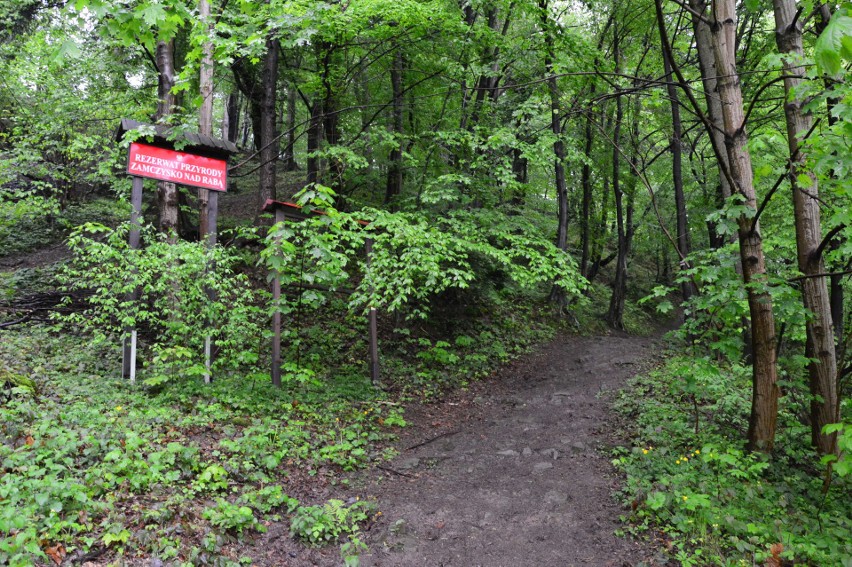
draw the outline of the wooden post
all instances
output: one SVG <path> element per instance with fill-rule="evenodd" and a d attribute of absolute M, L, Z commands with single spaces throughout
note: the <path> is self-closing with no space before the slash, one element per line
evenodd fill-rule
<path fill-rule="evenodd" d="M 369 354 L 370 360 L 369 364 L 371 381 L 374 387 L 381 387 L 378 350 L 377 311 L 375 307 L 370 306 L 368 315 L 369 329 Z M 369 268 L 370 263 L 370 259 L 372 252 L 372 239 L 368 237 L 365 241 L 366 263 Z"/>
<path fill-rule="evenodd" d="M 131 213 L 129 239 L 129 246 L 131 250 L 138 250 L 140 246 L 140 236 L 143 182 L 143 178 L 136 176 L 132 176 L 132 185 L 131 202 L 132 208 Z M 124 333 L 122 376 L 130 379 L 131 383 L 135 383 L 136 365 L 136 350 L 137 334 L 135 329 L 126 326 Z M 134 301 L 137 297 L 137 293 L 134 289 L 126 295 L 126 301 Z"/>
<path fill-rule="evenodd" d="M 217 236 L 218 191 L 208 191 L 207 214 L 207 222 L 208 232 L 206 236 L 208 248 L 212 250 L 216 246 Z M 213 343 L 212 336 L 208 334 L 205 340 L 205 366 L 204 383 L 210 383 L 212 374 L 211 368 L 215 358 L 213 351 Z M 208 299 L 211 303 L 216 300 L 216 293 L 208 288 L 207 293 Z M 215 270 L 215 262 L 211 261 L 207 270 Z M 207 321 L 208 325 L 212 327 L 214 321 Z"/>
<path fill-rule="evenodd" d="M 273 304 L 275 307 L 273 314 L 273 328 L 272 361 L 271 376 L 273 385 L 279 388 L 281 387 L 281 314 L 279 306 L 281 295 L 281 282 L 280 273 L 276 273 L 273 282 Z M 275 223 L 277 224 L 285 221 L 284 211 L 279 207 L 275 209 Z"/>

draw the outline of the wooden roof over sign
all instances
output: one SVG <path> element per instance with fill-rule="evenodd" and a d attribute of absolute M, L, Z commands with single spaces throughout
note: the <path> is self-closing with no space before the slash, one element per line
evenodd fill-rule
<path fill-rule="evenodd" d="M 187 143 L 181 147 L 180 151 L 212 158 L 225 160 L 239 151 L 235 143 L 187 131 L 175 133 L 173 129 L 165 125 L 156 125 L 148 124 L 129 119 L 122 119 L 116 134 L 116 140 L 120 142 L 128 131 L 143 129 L 149 131 L 153 129 L 154 135 L 141 136 L 138 141 L 174 150 L 176 141 L 184 141 Z"/>

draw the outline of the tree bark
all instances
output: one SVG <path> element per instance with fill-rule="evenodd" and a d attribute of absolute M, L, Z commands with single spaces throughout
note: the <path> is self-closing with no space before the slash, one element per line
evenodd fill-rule
<path fill-rule="evenodd" d="M 288 172 L 298 171 L 299 167 L 295 157 L 296 123 L 296 102 L 297 94 L 295 84 L 289 84 L 287 88 L 287 106 L 285 122 L 286 136 L 286 144 L 284 152 L 284 170 Z"/>
<path fill-rule="evenodd" d="M 267 199 L 276 199 L 277 171 L 277 164 L 279 149 L 277 123 L 277 88 L 279 65 L 279 43 L 277 39 L 269 38 L 266 43 L 267 50 L 264 59 L 262 74 L 262 89 L 260 109 L 260 129 L 259 152 L 261 161 L 258 200 L 258 210 L 262 209 Z"/>
<path fill-rule="evenodd" d="M 682 128 L 678 90 L 672 79 L 672 66 L 668 56 L 668 52 L 664 48 L 663 53 L 664 72 L 666 77 L 666 87 L 672 115 L 672 135 L 670 141 L 670 150 L 672 157 L 672 173 L 676 213 L 677 235 L 676 239 L 680 259 L 688 256 L 690 252 L 689 230 L 683 184 L 682 165 Z M 684 302 L 689 301 L 694 292 L 692 282 L 688 279 L 681 284 L 682 298 Z"/>
<path fill-rule="evenodd" d="M 159 71 L 158 80 L 158 105 L 156 117 L 157 122 L 166 122 L 169 116 L 173 114 L 175 103 L 175 96 L 172 90 L 175 84 L 174 49 L 174 40 L 169 41 L 159 41 L 156 46 L 156 58 Z M 170 242 L 176 242 L 179 228 L 179 209 L 178 190 L 174 183 L 159 181 L 157 187 L 159 222 L 160 231 L 167 234 Z"/>
<path fill-rule="evenodd" d="M 806 75 L 803 63 L 802 22 L 798 17 L 796 3 L 791 0 L 773 0 L 776 29 L 775 37 L 779 51 L 784 55 L 783 62 L 785 97 L 785 114 L 791 166 L 790 179 L 793 195 L 798 267 L 806 278 L 802 280 L 801 291 L 804 307 L 813 315 L 806 320 L 806 356 L 811 359 L 808 369 L 812 399 L 811 406 L 812 443 L 821 454 L 834 453 L 836 446 L 836 434 L 822 435 L 822 428 L 838 419 L 837 394 L 837 371 L 831 309 L 826 277 L 817 275 L 826 273 L 822 256 L 818 250 L 823 237 L 822 233 L 817 180 L 805 167 L 805 158 L 799 141 L 812 127 L 812 118 L 803 111 L 803 101 L 796 99 L 796 91 Z M 809 179 L 806 187 L 801 183 L 805 179 Z"/>
<path fill-rule="evenodd" d="M 207 37 L 202 46 L 202 56 L 199 80 L 199 89 L 202 100 L 199 112 L 199 133 L 204 136 L 212 137 L 213 89 L 213 73 L 214 69 L 213 52 L 213 45 L 210 37 L 213 31 L 210 19 L 210 7 L 209 0 L 199 0 L 199 14 L 201 25 L 206 27 Z M 198 188 L 199 212 L 199 240 L 204 241 L 210 229 L 208 215 L 209 189 Z"/>
<path fill-rule="evenodd" d="M 830 277 L 830 296 L 832 319 L 834 327 L 836 350 L 836 360 L 840 361 L 845 359 L 844 314 L 844 289 L 842 281 L 844 276 L 840 274 L 835 274 Z M 831 8 L 827 3 L 823 3 L 818 9 L 819 17 L 816 26 L 817 35 L 820 35 L 828 24 L 832 16 Z M 830 127 L 837 123 L 838 118 L 833 112 L 834 107 L 841 101 L 835 97 L 829 97 L 826 101 L 828 123 Z M 829 249 L 835 251 L 840 248 L 844 240 L 839 235 L 830 242 Z M 826 89 L 831 88 L 830 80 L 826 76 L 825 81 Z"/>
<path fill-rule="evenodd" d="M 233 143 L 236 143 L 239 127 L 239 95 L 233 92 L 228 95 L 225 105 L 222 121 L 222 135 L 224 139 Z"/>
<path fill-rule="evenodd" d="M 330 43 L 321 40 L 318 44 L 318 48 L 322 55 L 322 82 L 324 89 L 324 97 L 322 101 L 322 121 L 323 133 L 327 146 L 332 147 L 340 143 L 339 116 L 337 105 L 337 86 L 332 75 L 336 46 Z M 328 183 L 339 195 L 343 182 L 344 164 L 338 157 L 332 157 L 329 161 L 329 178 Z"/>
<path fill-rule="evenodd" d="M 591 163 L 593 143 L 592 128 L 592 120 L 591 116 L 587 116 L 585 121 L 584 138 L 584 153 L 586 160 L 583 164 L 581 171 L 581 184 L 583 193 L 582 200 L 582 212 L 580 220 L 581 238 L 581 256 L 580 271 L 582 276 L 586 277 L 588 273 L 590 249 L 590 220 L 593 193 L 592 195 Z M 594 92 L 594 85 L 591 90 Z"/>
<path fill-rule="evenodd" d="M 402 157 L 402 144 L 401 137 L 403 133 L 404 122 L 403 117 L 404 108 L 403 91 L 403 74 L 404 60 L 401 48 L 397 46 L 390 72 L 392 95 L 392 105 L 391 132 L 394 142 L 394 146 L 390 153 L 386 184 L 386 189 L 384 203 L 389 206 L 402 192 L 403 180 Z"/>
<path fill-rule="evenodd" d="M 747 289 L 751 326 L 753 361 L 753 383 L 752 404 L 748 434 L 748 449 L 769 452 L 774 448 L 779 392 L 777 381 L 775 324 L 771 297 L 765 287 L 767 277 L 759 222 L 752 231 L 753 215 L 741 215 L 738 219 L 738 234 L 744 282 Z M 713 5 L 713 21 L 712 32 L 715 61 L 718 74 L 718 92 L 721 104 L 726 148 L 729 161 L 730 173 L 735 185 L 732 189 L 743 198 L 743 205 L 756 213 L 757 206 L 750 155 L 747 146 L 748 139 L 744 121 L 743 99 L 736 64 L 736 0 L 717 0 Z"/>
<path fill-rule="evenodd" d="M 713 50 L 713 42 L 711 29 L 707 22 L 693 13 L 692 20 L 703 90 L 707 107 L 707 114 L 710 121 L 715 127 L 708 132 L 711 142 L 716 148 L 716 155 L 720 157 L 722 162 L 721 166 L 727 169 L 728 165 L 727 153 L 725 149 L 725 140 L 722 113 L 722 104 L 717 92 L 717 73 Z M 732 190 L 727 177 L 720 170 L 719 191 L 723 203 L 731 196 Z M 689 0 L 690 7 L 698 14 L 705 14 L 706 0 Z"/>
<path fill-rule="evenodd" d="M 562 115 L 559 89 L 553 67 L 555 54 L 554 39 L 554 23 L 549 14 L 548 0 L 539 0 L 541 24 L 544 33 L 545 47 L 544 61 L 551 111 L 551 131 L 554 136 L 553 150 L 554 154 L 554 174 L 558 208 L 556 244 L 557 248 L 563 251 L 567 251 L 568 206 L 568 198 L 564 166 L 565 156 L 564 142 L 562 138 Z M 551 290 L 550 300 L 562 305 L 566 303 L 565 293 L 562 289 L 555 286 Z"/>

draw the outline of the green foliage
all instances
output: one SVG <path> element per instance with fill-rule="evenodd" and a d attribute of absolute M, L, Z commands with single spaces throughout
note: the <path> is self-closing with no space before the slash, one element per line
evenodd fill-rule
<path fill-rule="evenodd" d="M 827 465 L 831 465 L 831 471 L 842 478 L 852 474 L 852 426 L 848 423 L 827 424 L 823 429 L 824 434 L 837 433 L 837 455 L 832 454 L 826 455 L 822 458 L 821 462 Z"/>
<path fill-rule="evenodd" d="M 375 509 L 374 505 L 365 501 L 357 501 L 349 505 L 340 500 L 332 499 L 321 506 L 303 506 L 297 509 L 291 520 L 291 534 L 304 540 L 313 545 L 323 545 L 337 541 L 342 536 L 358 535 L 359 525 L 367 520 L 371 512 Z"/>
<path fill-rule="evenodd" d="M 313 389 L 278 390 L 268 385 L 268 377 L 221 377 L 208 386 L 195 381 L 175 381 L 162 391 L 145 393 L 116 378 L 117 362 L 101 345 L 85 344 L 68 334 L 60 336 L 38 329 L 6 336 L 0 344 L 0 360 L 10 374 L 32 380 L 36 395 L 14 395 L 0 406 L 0 462 L 5 473 L 0 481 L 0 563 L 24 566 L 44 557 L 42 548 L 59 544 L 86 552 L 100 545 L 167 558 L 190 554 L 189 545 L 214 529 L 204 548 L 215 558 L 228 543 L 216 535 L 220 532 L 241 535 L 261 530 L 263 521 L 294 512 L 299 503 L 282 489 L 292 468 L 361 467 L 401 421 L 395 408 L 389 409 L 370 398 L 352 402 L 346 389 L 337 390 L 332 383 Z M 359 504 L 349 517 L 361 522 Z M 175 539 L 175 526 L 181 526 L 184 535 Z"/>
<path fill-rule="evenodd" d="M 852 527 L 852 519 L 845 501 L 849 489 L 848 478 L 838 478 L 826 494 L 815 457 L 801 443 L 808 427 L 797 422 L 794 406 L 782 404 L 776 454 L 771 457 L 744 451 L 741 441 L 748 413 L 749 369 L 736 365 L 720 364 L 710 360 L 674 356 L 658 370 L 634 379 L 616 406 L 634 422 L 632 447 L 617 449 L 613 463 L 628 475 L 623 497 L 635 511 L 625 518 L 637 532 L 652 527 L 662 530 L 673 542 L 673 555 L 685 565 L 736 565 L 741 560 L 765 562 L 773 544 L 783 544 L 782 558 L 800 564 L 841 564 L 852 559 L 852 547 L 846 535 Z"/>
<path fill-rule="evenodd" d="M 824 72 L 832 76 L 837 76 L 841 70 L 842 61 L 852 61 L 852 4 L 843 3 L 837 11 L 833 14 L 826 27 L 820 35 L 815 45 L 815 55 L 817 63 Z"/>
<path fill-rule="evenodd" d="M 59 202 L 54 198 L 38 195 L 31 191 L 20 192 L 2 191 L 0 195 L 0 256 L 4 256 L 19 252 L 30 250 L 47 244 L 55 238 L 55 224 L 50 219 L 59 213 Z"/>
<path fill-rule="evenodd" d="M 701 292 L 693 296 L 688 303 L 683 304 L 685 322 L 676 332 L 677 336 L 698 347 L 698 352 L 705 348 L 734 361 L 741 356 L 743 326 L 748 319 L 747 289 L 736 270 L 738 252 L 733 244 L 715 250 L 695 252 L 689 258 L 690 267 L 681 270 L 674 283 L 693 282 L 699 286 Z M 768 278 L 764 284 L 754 283 L 749 285 L 771 294 L 777 327 L 785 329 L 786 336 L 800 342 L 804 342 L 804 326 L 806 317 L 798 291 L 784 278 L 783 268 L 779 266 L 778 272 Z M 665 313 L 671 311 L 672 307 L 669 297 L 677 290 L 671 286 L 657 286 L 651 294 L 640 300 L 640 304 L 655 301 L 658 312 Z"/>
<path fill-rule="evenodd" d="M 523 290 L 550 283 L 561 287 L 570 296 L 578 296 L 584 285 L 570 256 L 560 251 L 522 218 L 480 211 L 476 214 L 459 211 L 438 219 L 430 219 L 422 214 L 364 210 L 349 215 L 330 209 L 328 197 L 318 202 L 326 206 L 323 215 L 312 217 L 296 225 L 286 223 L 277 225 L 270 231 L 262 257 L 271 271 L 280 275 L 284 284 L 320 284 L 335 289 L 352 279 L 356 270 L 363 274 L 349 303 L 352 308 L 364 311 L 372 307 L 389 312 L 405 311 L 412 317 L 426 318 L 430 302 L 442 292 L 468 289 L 481 273 L 499 272 Z M 362 252 L 366 238 L 372 239 L 372 251 L 367 262 Z M 302 300 L 312 303 L 320 299 L 319 294 L 302 294 Z M 303 202 L 317 202 L 315 192 L 309 192 L 302 195 Z"/>
<path fill-rule="evenodd" d="M 252 530 L 262 532 L 266 529 L 257 521 L 251 508 L 230 503 L 222 498 L 217 498 L 216 505 L 205 509 L 202 514 L 202 517 L 208 520 L 212 526 L 225 530 L 231 531 L 241 535 L 246 531 Z"/>
<path fill-rule="evenodd" d="M 221 351 L 216 363 L 219 368 L 252 367 L 259 359 L 258 344 L 265 333 L 261 326 L 262 308 L 257 305 L 266 295 L 254 289 L 245 275 L 236 271 L 241 258 L 233 252 L 219 246 L 211 250 L 201 243 L 180 242 L 171 244 L 166 237 L 149 230 L 143 235 L 147 245 L 139 250 L 131 250 L 127 242 L 127 225 L 115 230 L 97 224 L 85 224 L 74 230 L 67 243 L 75 255 L 62 274 L 62 279 L 70 289 L 89 291 L 88 302 L 91 307 L 84 312 L 70 314 L 62 321 L 92 333 L 97 341 L 126 336 L 128 327 L 140 329 L 151 338 L 149 345 L 154 355 L 145 382 L 154 387 L 180 376 L 200 376 L 204 371 L 202 354 L 205 338 L 211 336 Z"/>

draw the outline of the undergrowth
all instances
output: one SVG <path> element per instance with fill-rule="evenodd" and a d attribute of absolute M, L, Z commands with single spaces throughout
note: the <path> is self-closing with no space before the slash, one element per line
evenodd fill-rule
<path fill-rule="evenodd" d="M 265 377 L 233 376 L 206 386 L 195 380 L 175 381 L 162 391 L 133 387 L 116 377 L 116 353 L 86 347 L 78 338 L 54 336 L 43 328 L 6 334 L 0 348 L 0 360 L 8 373 L 33 376 L 35 388 L 11 390 L 0 410 L 0 462 L 4 471 L 0 489 L 0 564 L 24 566 L 74 553 L 105 549 L 120 557 L 152 556 L 164 560 L 227 564 L 238 560 L 229 544 L 237 538 L 264 530 L 263 521 L 274 520 L 301 508 L 288 492 L 302 489 L 297 481 L 302 475 L 331 477 L 333 471 L 351 470 L 385 454 L 383 444 L 396 426 L 405 425 L 398 406 L 386 402 L 380 393 L 361 387 L 357 402 L 331 387 L 302 388 L 280 391 L 268 385 Z"/>
<path fill-rule="evenodd" d="M 771 456 L 744 451 L 743 442 L 749 412 L 750 370 L 740 364 L 720 364 L 716 359 L 675 356 L 658 369 L 632 380 L 617 402 L 617 409 L 630 423 L 632 446 L 616 450 L 613 463 L 628 476 L 621 496 L 632 512 L 624 517 L 629 532 L 638 533 L 654 528 L 661 531 L 672 556 L 683 565 L 762 565 L 772 559 L 774 565 L 852 565 L 852 511 L 849 498 L 852 483 L 847 468 L 835 466 L 834 477 L 826 490 L 824 466 L 808 446 L 809 427 L 799 421 L 800 407 L 790 394 L 782 401 L 776 448 Z"/>
<path fill-rule="evenodd" d="M 471 319 L 451 333 L 428 325 L 383 329 L 381 347 L 384 391 L 372 389 L 366 376 L 367 347 L 361 317 L 343 312 L 333 300 L 304 320 L 293 313 L 290 322 L 294 340 L 284 353 L 305 380 L 292 380 L 281 390 L 272 387 L 262 367 L 220 374 L 208 386 L 192 373 L 183 375 L 176 366 L 168 382 L 145 381 L 147 368 L 140 369 L 141 384 L 133 386 L 120 378 L 120 342 L 115 338 L 95 343 L 67 328 L 23 327 L 5 333 L 0 348 L 0 367 L 9 375 L 32 377 L 33 388 L 11 390 L 0 407 L 0 465 L 4 471 L 0 489 L 0 563 L 21 566 L 95 554 L 115 560 L 148 557 L 181 564 L 240 564 L 240 541 L 265 531 L 268 522 L 289 521 L 293 535 L 310 545 L 341 541 L 342 561 L 353 566 L 363 548 L 358 528 L 378 513 L 367 504 L 318 503 L 300 500 L 310 482 L 341 483 L 341 474 L 393 456 L 388 442 L 404 423 L 402 403 L 436 396 L 486 375 L 556 332 L 558 325 L 531 306 L 521 307 L 506 299 L 488 321 Z M 339 483 L 336 491 L 346 498 L 350 489 Z"/>

